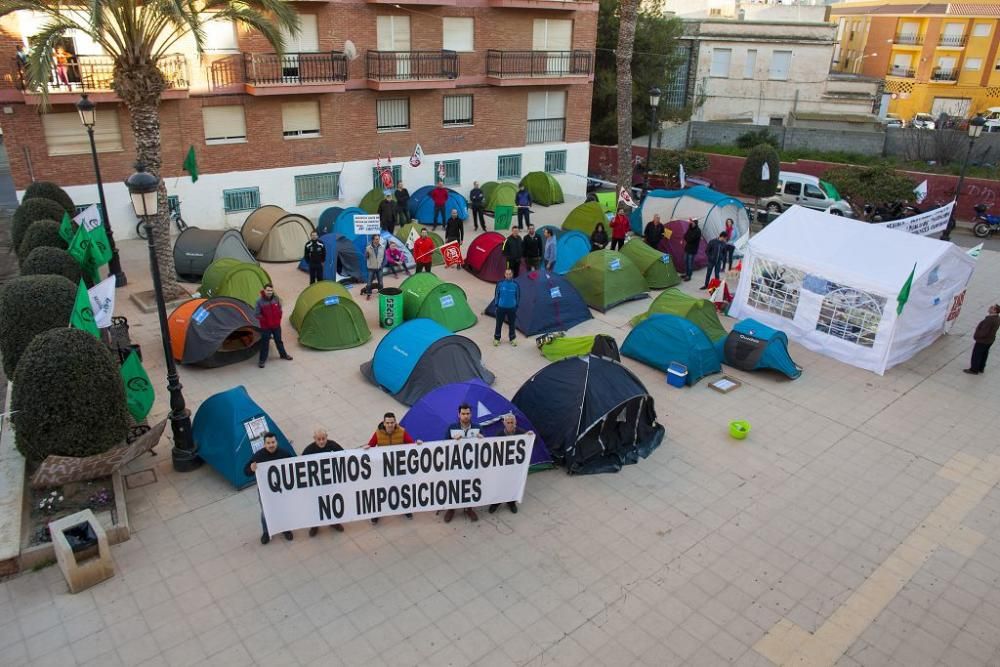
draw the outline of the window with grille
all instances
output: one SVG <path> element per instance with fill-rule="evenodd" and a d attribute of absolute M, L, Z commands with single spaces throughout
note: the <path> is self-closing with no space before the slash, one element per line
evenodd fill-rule
<path fill-rule="evenodd" d="M 513 155 L 502 155 L 498 157 L 498 162 L 497 173 L 498 179 L 519 179 L 521 176 L 521 154 Z"/>
<path fill-rule="evenodd" d="M 753 264 L 750 290 L 747 303 L 755 309 L 776 314 L 789 319 L 794 319 L 797 308 L 804 275 L 802 271 L 768 260 L 757 258 Z"/>
<path fill-rule="evenodd" d="M 302 204 L 338 199 L 340 172 L 335 172 L 301 175 L 294 177 L 296 204 Z"/>
<path fill-rule="evenodd" d="M 530 144 L 563 141 L 565 134 L 566 97 L 565 91 L 536 91 L 528 94 L 527 124 L 526 143 Z"/>
<path fill-rule="evenodd" d="M 443 96 L 443 126 L 473 125 L 473 94 L 465 95 Z"/>
<path fill-rule="evenodd" d="M 49 112 L 41 115 L 43 132 L 48 149 L 48 156 L 77 155 L 89 155 L 91 151 L 88 134 L 81 123 L 79 113 L 75 112 Z M 94 126 L 94 138 L 98 153 L 123 150 L 121 131 L 117 110 L 109 105 L 101 105 L 99 122 Z"/>
<path fill-rule="evenodd" d="M 247 139 L 244 111 L 243 105 L 227 105 L 223 106 L 202 107 L 202 111 L 205 139 L 207 145 L 238 143 L 245 143 Z"/>
<path fill-rule="evenodd" d="M 545 152 L 544 170 L 549 173 L 565 173 L 566 169 L 567 153 L 564 149 L 557 151 L 549 151 Z"/>
<path fill-rule="evenodd" d="M 405 98 L 403 99 L 383 99 L 377 100 L 377 130 L 381 132 L 388 131 L 408 130 L 410 126 L 409 113 L 409 100 Z"/>
<path fill-rule="evenodd" d="M 434 172 L 435 180 L 442 180 L 446 186 L 457 186 L 461 184 L 460 160 L 447 160 L 435 162 L 434 167 Z M 443 179 L 441 175 L 443 166 L 444 174 Z"/>
<path fill-rule="evenodd" d="M 816 330 L 857 345 L 870 348 L 874 346 L 878 330 L 887 300 L 883 296 L 827 282 L 825 287 L 827 291 L 821 306 Z"/>
<path fill-rule="evenodd" d="M 383 171 L 388 168 L 391 170 L 393 186 L 401 180 L 401 173 L 402 167 L 399 165 L 394 165 L 390 167 L 382 166 Z M 380 175 L 380 170 L 376 168 L 372 169 L 373 184 L 372 188 L 381 190 L 384 189 L 384 185 L 381 180 Z"/>
<path fill-rule="evenodd" d="M 282 104 L 282 115 L 283 137 L 288 138 L 320 137 L 320 113 L 318 101 L 306 101 L 304 102 L 288 102 Z"/>
<path fill-rule="evenodd" d="M 232 213 L 253 210 L 260 207 L 260 195 L 258 187 L 243 188 L 223 190 L 224 207 L 225 213 Z"/>

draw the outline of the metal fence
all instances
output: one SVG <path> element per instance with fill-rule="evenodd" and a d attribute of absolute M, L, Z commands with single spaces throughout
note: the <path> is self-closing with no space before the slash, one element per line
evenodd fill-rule
<path fill-rule="evenodd" d="M 348 58 L 341 52 L 313 53 L 298 52 L 281 54 L 269 53 L 260 53 L 244 54 L 244 62 L 246 82 L 254 85 L 283 84 L 289 85 L 319 83 L 345 82 L 347 78 Z"/>
<path fill-rule="evenodd" d="M 441 79 L 456 79 L 459 72 L 458 52 L 448 50 L 434 51 L 383 51 L 369 50 L 366 54 L 367 79 L 383 81 L 395 81 Z"/>
<path fill-rule="evenodd" d="M 527 121 L 527 129 L 526 144 L 531 144 L 555 142 L 560 142 L 564 140 L 565 132 L 565 118 L 553 118 L 551 119 L 539 119 Z"/>
<path fill-rule="evenodd" d="M 522 51 L 488 50 L 486 62 L 487 75 L 497 77 L 526 77 L 588 75 L 593 72 L 593 53 L 584 50 L 564 51 Z"/>

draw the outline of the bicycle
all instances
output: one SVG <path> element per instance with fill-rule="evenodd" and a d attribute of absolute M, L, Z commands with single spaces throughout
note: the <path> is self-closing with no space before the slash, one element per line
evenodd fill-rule
<path fill-rule="evenodd" d="M 169 205 L 169 216 L 177 228 L 179 233 L 188 229 L 188 226 L 181 216 L 179 203 L 175 205 L 171 202 Z M 136 233 L 140 239 L 147 240 L 145 225 L 144 221 L 139 221 L 136 226 Z"/>

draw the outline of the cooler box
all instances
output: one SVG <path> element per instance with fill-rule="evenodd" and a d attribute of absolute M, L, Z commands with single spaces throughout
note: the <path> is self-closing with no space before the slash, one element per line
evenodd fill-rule
<path fill-rule="evenodd" d="M 379 291 L 379 323 L 381 328 L 391 330 L 403 323 L 403 302 L 404 296 L 401 290 L 396 288 L 386 288 Z"/>
<path fill-rule="evenodd" d="M 674 387 L 683 387 L 687 385 L 688 370 L 686 366 L 677 362 L 671 362 L 667 371 L 667 384 Z"/>

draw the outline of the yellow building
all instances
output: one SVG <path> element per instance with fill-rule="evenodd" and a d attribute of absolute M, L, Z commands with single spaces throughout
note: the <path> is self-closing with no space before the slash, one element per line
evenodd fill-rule
<path fill-rule="evenodd" d="M 839 3 L 831 6 L 831 21 L 838 23 L 838 46 L 834 54 L 833 70 L 858 73 L 885 79 L 885 91 L 889 96 L 888 112 L 910 121 L 916 113 L 929 113 L 936 118 L 941 112 L 955 116 L 968 117 L 992 107 L 1000 107 L 1000 3 L 916 3 L 911 0 L 881 0 L 870 2 Z"/>

